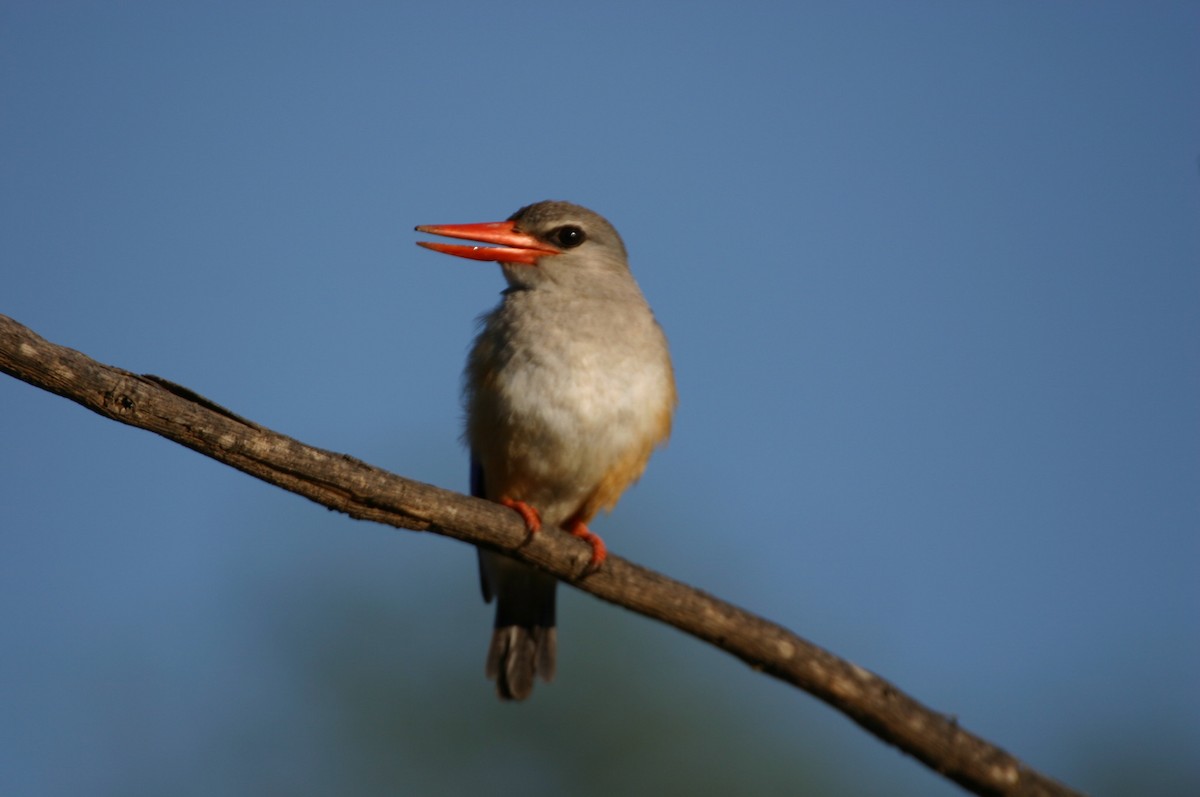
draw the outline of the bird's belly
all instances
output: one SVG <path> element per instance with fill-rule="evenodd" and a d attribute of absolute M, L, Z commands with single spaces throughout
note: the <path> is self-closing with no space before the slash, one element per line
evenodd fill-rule
<path fill-rule="evenodd" d="M 490 389 L 476 390 L 470 411 L 469 442 L 484 465 L 490 492 L 537 505 L 547 523 L 559 524 L 577 512 L 602 484 L 614 482 L 616 495 L 639 474 L 652 447 L 664 436 L 664 418 L 668 423 L 672 399 L 670 373 L 647 367 L 625 367 L 598 374 L 595 369 L 541 367 L 531 364 L 495 375 Z M 626 478 L 621 469 L 631 470 Z"/>

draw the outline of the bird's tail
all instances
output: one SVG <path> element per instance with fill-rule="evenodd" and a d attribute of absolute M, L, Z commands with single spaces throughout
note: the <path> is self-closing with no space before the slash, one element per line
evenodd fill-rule
<path fill-rule="evenodd" d="M 480 551 L 480 569 L 485 600 L 496 599 L 497 607 L 493 634 L 487 656 L 486 673 L 489 678 L 495 680 L 498 694 L 503 700 L 523 700 L 531 694 L 536 676 L 550 682 L 555 673 L 556 655 L 555 605 L 557 580 L 535 569 L 498 554 Z"/>

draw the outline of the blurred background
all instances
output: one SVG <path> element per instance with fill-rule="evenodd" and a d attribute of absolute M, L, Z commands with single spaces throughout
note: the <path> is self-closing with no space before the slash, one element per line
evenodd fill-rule
<path fill-rule="evenodd" d="M 496 303 L 499 269 L 418 250 L 413 225 L 500 220 L 530 201 L 565 198 L 601 211 L 623 232 L 637 276 L 672 342 L 681 398 L 674 437 L 613 515 L 595 524 L 615 552 L 758 612 L 873 671 L 1047 773 L 1094 794 L 1200 794 L 1200 7 L 1194 3 L 451 3 L 9 3 L 0 5 L 0 312 L 106 363 L 171 379 L 276 430 L 426 482 L 465 490 L 467 458 L 459 443 L 459 373 L 478 315 Z M 479 597 L 473 550 L 449 540 L 356 522 L 5 376 L 0 379 L 0 793 L 17 795 L 408 794 L 412 793 L 958 795 L 960 791 L 818 702 L 682 635 L 564 587 L 560 598 L 560 676 L 523 705 L 500 705 L 481 671 L 492 616 Z"/>

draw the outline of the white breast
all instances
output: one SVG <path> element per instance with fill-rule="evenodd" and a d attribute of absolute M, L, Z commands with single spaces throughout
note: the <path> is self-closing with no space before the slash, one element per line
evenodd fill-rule
<path fill-rule="evenodd" d="M 552 506 L 577 506 L 630 451 L 662 436 L 662 421 L 675 397 L 665 338 L 644 304 L 630 312 L 597 314 L 584 311 L 564 315 L 560 308 L 522 308 L 516 317 L 503 306 L 488 318 L 469 360 L 467 375 L 468 439 L 483 461 L 501 462 L 505 468 L 530 475 L 540 494 L 526 499 L 553 513 Z"/>

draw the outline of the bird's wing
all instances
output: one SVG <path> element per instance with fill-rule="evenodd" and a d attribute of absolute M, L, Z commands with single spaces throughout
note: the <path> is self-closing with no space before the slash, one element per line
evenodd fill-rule
<path fill-rule="evenodd" d="M 470 494 L 475 497 L 486 498 L 486 492 L 483 468 L 477 456 L 472 451 L 470 463 Z M 490 603 L 494 597 L 487 578 L 482 561 L 483 553 L 480 549 L 479 573 L 481 590 L 485 601 Z"/>

